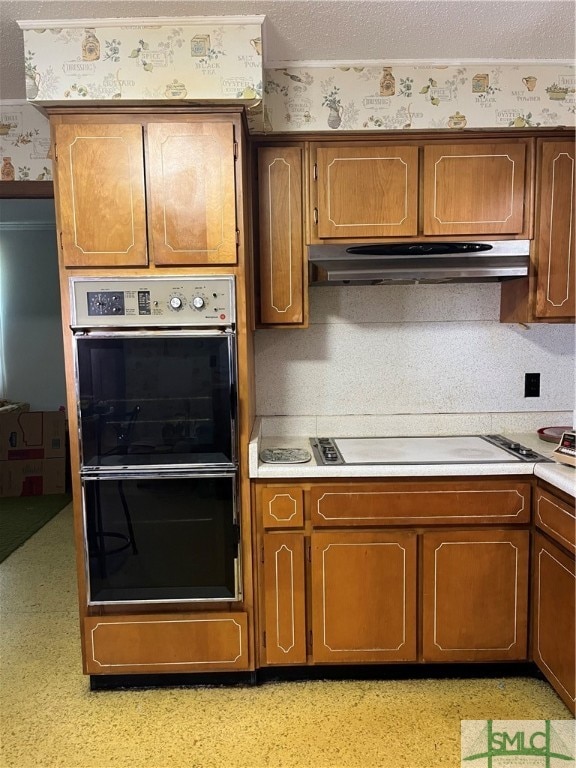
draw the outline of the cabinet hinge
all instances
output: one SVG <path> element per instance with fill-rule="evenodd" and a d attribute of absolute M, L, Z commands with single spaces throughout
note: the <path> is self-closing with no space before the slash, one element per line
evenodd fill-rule
<path fill-rule="evenodd" d="M 238 158 L 239 151 L 238 142 L 236 141 L 234 141 L 233 145 L 233 149 L 234 159 L 237 160 Z"/>
<path fill-rule="evenodd" d="M 318 224 L 318 208 L 315 207 L 313 211 L 313 215 L 314 223 L 317 224 Z"/>
<path fill-rule="evenodd" d="M 309 647 L 310 652 L 311 652 L 313 645 L 313 636 L 311 628 L 308 633 L 308 637 Z"/>
<path fill-rule="evenodd" d="M 260 560 L 261 564 L 264 564 L 264 546 L 262 546 L 261 549 Z"/>
<path fill-rule="evenodd" d="M 264 631 L 263 634 L 263 647 L 266 648 L 266 631 Z"/>
<path fill-rule="evenodd" d="M 236 232 L 236 245 L 238 246 L 240 243 L 240 230 L 237 229 Z"/>
<path fill-rule="evenodd" d="M 59 237 L 60 249 L 63 253 L 63 234 L 61 230 L 59 233 Z"/>
<path fill-rule="evenodd" d="M 306 545 L 306 555 L 308 562 L 311 562 L 311 545 L 312 544 L 308 543 Z"/>
<path fill-rule="evenodd" d="M 316 181 L 317 181 L 318 177 L 318 170 L 317 163 L 314 163 L 313 168 L 313 180 Z"/>
<path fill-rule="evenodd" d="M 58 161 L 58 147 L 56 143 L 54 143 L 53 154 L 53 159 L 54 161 Z"/>

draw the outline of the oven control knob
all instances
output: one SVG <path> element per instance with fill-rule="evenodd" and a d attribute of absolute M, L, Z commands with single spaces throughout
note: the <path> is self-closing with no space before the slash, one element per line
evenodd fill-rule
<path fill-rule="evenodd" d="M 200 310 L 205 306 L 205 300 L 200 296 L 195 296 L 192 301 L 192 304 L 195 309 Z"/>
<path fill-rule="evenodd" d="M 172 310 L 178 311 L 182 309 L 183 305 L 182 299 L 180 297 L 176 296 L 172 296 L 169 301 L 169 305 Z"/>

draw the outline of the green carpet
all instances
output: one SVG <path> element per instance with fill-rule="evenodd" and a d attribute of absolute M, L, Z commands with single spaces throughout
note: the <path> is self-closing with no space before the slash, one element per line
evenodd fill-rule
<path fill-rule="evenodd" d="M 50 494 L 42 496 L 35 496 L 0 498 L 0 563 L 4 560 L 51 519 L 71 501 L 71 496 L 67 494 Z"/>

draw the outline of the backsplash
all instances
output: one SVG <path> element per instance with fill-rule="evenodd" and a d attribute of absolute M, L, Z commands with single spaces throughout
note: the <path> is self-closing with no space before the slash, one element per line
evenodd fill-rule
<path fill-rule="evenodd" d="M 305 330 L 263 330 L 256 332 L 256 405 L 258 415 L 263 417 L 263 434 L 400 434 L 415 430 L 421 434 L 506 431 L 524 431 L 551 425 L 572 425 L 574 404 L 574 328 L 569 325 L 511 325 L 498 323 L 500 287 L 497 283 L 476 284 L 316 288 L 310 290 L 310 327 Z M 524 399 L 524 373 L 541 373 L 541 397 Z"/>

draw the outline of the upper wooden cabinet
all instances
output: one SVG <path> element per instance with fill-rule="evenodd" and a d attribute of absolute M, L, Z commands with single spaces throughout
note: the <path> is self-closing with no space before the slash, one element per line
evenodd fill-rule
<path fill-rule="evenodd" d="M 235 139 L 233 123 L 187 116 L 185 120 L 164 121 L 139 119 L 120 123 L 104 121 L 54 124 L 55 172 L 63 265 L 70 267 L 97 267 L 116 266 L 236 264 L 236 237 Z"/>
<path fill-rule="evenodd" d="M 350 240 L 452 236 L 478 237 L 495 236 L 531 237 L 531 199 L 532 141 L 524 138 L 504 140 L 494 139 L 430 141 L 409 139 L 402 145 L 388 141 L 331 145 L 325 142 L 310 145 L 311 161 L 310 242 L 323 242 L 338 239 Z"/>
<path fill-rule="evenodd" d="M 88 124 L 77 125 L 63 124 L 55 126 L 55 174 L 58 187 L 59 224 L 63 262 L 66 266 L 140 266 L 148 264 L 142 126 L 132 124 Z"/>
<path fill-rule="evenodd" d="M 575 164 L 575 144 L 573 139 L 540 138 L 536 143 L 535 230 L 529 277 L 503 282 L 500 318 L 502 322 L 573 322 L 576 315 L 576 240 L 574 207 L 576 186 Z"/>
<path fill-rule="evenodd" d="M 259 321 L 263 324 L 288 325 L 302 325 L 305 319 L 304 302 L 304 285 L 305 269 L 303 227 L 303 188 L 302 157 L 303 151 L 301 147 L 261 147 L 258 151 L 259 232 Z"/>
<path fill-rule="evenodd" d="M 542 140 L 539 144 L 539 175 L 536 240 L 535 244 L 537 263 L 536 294 L 536 318 L 570 318 L 576 316 L 576 240 L 574 207 L 575 203 L 575 143 L 568 141 L 559 142 Z"/>
<path fill-rule="evenodd" d="M 316 168 L 318 199 L 315 216 L 318 238 L 335 238 L 409 236 L 417 234 L 418 220 L 418 148 L 414 146 L 383 146 L 318 147 L 316 151 Z"/>
<path fill-rule="evenodd" d="M 481 235 L 520 234 L 525 228 L 524 206 L 525 186 L 526 143 L 479 143 L 431 145 L 424 147 L 424 161 L 423 234 L 428 235 Z"/>

